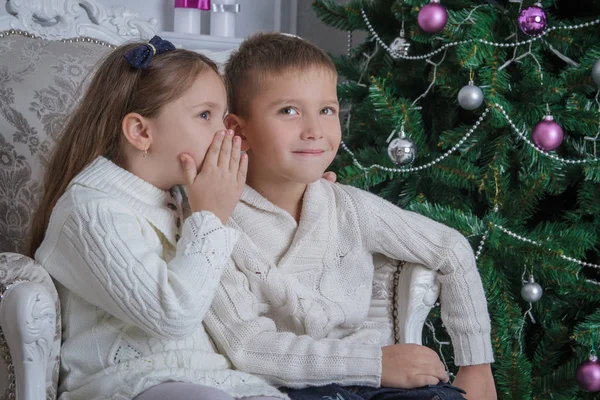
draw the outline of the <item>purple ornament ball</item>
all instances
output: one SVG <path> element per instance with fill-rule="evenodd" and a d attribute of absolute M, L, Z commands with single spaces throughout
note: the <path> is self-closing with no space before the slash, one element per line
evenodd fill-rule
<path fill-rule="evenodd" d="M 432 0 L 429 4 L 425 5 L 419 12 L 418 17 L 418 23 L 422 30 L 429 33 L 436 33 L 443 30 L 448 20 L 448 14 L 444 6 L 440 5 L 438 0 Z"/>
<path fill-rule="evenodd" d="M 538 35 L 544 32 L 546 28 L 547 24 L 547 19 L 545 11 L 539 5 L 535 5 L 526 8 L 522 10 L 519 16 L 518 21 L 519 26 L 522 31 L 526 34 L 532 36 Z"/>
<path fill-rule="evenodd" d="M 553 121 L 553 117 L 547 114 L 544 119 L 534 126 L 532 134 L 532 139 L 535 145 L 540 149 L 546 151 L 550 151 L 554 150 L 560 146 L 563 140 L 564 136 L 563 130 L 557 123 Z"/>
<path fill-rule="evenodd" d="M 590 359 L 582 363 L 578 368 L 576 372 L 576 379 L 581 389 L 585 391 L 592 392 L 596 392 L 600 391 L 600 364 L 596 357 L 592 356 Z"/>

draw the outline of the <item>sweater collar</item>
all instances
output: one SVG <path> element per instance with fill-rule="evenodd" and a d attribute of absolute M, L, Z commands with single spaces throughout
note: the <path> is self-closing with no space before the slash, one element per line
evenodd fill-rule
<path fill-rule="evenodd" d="M 323 179 L 321 179 L 308 185 L 303 197 L 302 204 L 302 209 L 300 219 L 299 230 L 303 224 L 314 225 L 318 220 L 326 206 L 326 201 L 330 188 L 328 188 L 329 182 Z M 276 214 L 285 214 L 293 219 L 293 217 L 285 210 L 272 203 L 262 195 L 251 187 L 246 185 L 242 194 L 240 201 L 253 208 Z"/>
<path fill-rule="evenodd" d="M 118 166 L 104 157 L 100 156 L 96 159 L 72 180 L 68 186 L 79 185 L 98 190 L 122 201 L 131 206 L 133 210 L 143 215 L 154 227 L 162 232 L 169 242 L 175 245 L 175 237 L 179 230 L 176 225 L 176 218 L 181 218 L 182 200 L 182 194 L 178 187 L 174 187 L 170 192 L 158 188 L 128 171 Z"/>

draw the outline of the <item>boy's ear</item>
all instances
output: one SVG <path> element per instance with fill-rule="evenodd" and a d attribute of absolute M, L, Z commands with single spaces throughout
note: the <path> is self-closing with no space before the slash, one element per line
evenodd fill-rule
<path fill-rule="evenodd" d="M 242 118 L 235 114 L 229 113 L 225 118 L 224 122 L 226 128 L 234 131 L 235 135 L 240 137 L 242 139 L 241 148 L 242 151 L 246 151 L 250 148 L 247 138 L 244 134 L 243 125 L 244 122 Z"/>
<path fill-rule="evenodd" d="M 148 131 L 149 125 L 148 120 L 139 114 L 137 113 L 129 113 L 122 119 L 122 131 L 127 141 L 140 151 L 145 151 L 149 150 L 152 143 L 152 137 Z"/>

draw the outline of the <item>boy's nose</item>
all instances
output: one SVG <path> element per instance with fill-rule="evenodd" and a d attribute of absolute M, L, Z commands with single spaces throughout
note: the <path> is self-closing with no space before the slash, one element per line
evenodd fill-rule
<path fill-rule="evenodd" d="M 306 120 L 302 131 L 301 138 L 304 140 L 317 140 L 323 138 L 322 130 L 318 121 L 314 120 Z"/>
<path fill-rule="evenodd" d="M 323 138 L 323 137 L 322 133 L 318 130 L 310 129 L 311 130 L 305 129 L 302 133 L 301 138 L 304 140 L 317 140 Z"/>

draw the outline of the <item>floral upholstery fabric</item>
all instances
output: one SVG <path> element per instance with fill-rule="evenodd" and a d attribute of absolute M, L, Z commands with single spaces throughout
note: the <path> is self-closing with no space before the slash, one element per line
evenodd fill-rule
<path fill-rule="evenodd" d="M 82 84 L 99 59 L 108 51 L 107 47 L 91 43 L 67 43 L 30 38 L 14 35 L 0 38 L 0 252 L 24 253 L 32 213 L 41 195 L 44 165 L 66 119 L 80 97 Z"/>
<path fill-rule="evenodd" d="M 94 66 L 110 49 L 104 46 L 87 42 L 67 43 L 37 39 L 16 35 L 0 37 L 0 288 L 17 280 L 27 280 L 43 284 L 55 300 L 57 313 L 56 332 L 47 368 L 46 378 L 47 386 L 46 393 L 49 400 L 56 399 L 61 337 L 60 308 L 56 291 L 50 277 L 43 268 L 32 260 L 19 254 L 24 252 L 32 214 L 38 203 L 42 190 L 44 167 L 54 144 L 66 119 L 75 106 L 82 93 L 82 87 Z M 0 399 L 9 398 L 10 391 L 3 380 L 0 384 Z M 6 371 L 5 354 L 0 354 L 0 369 Z"/>

